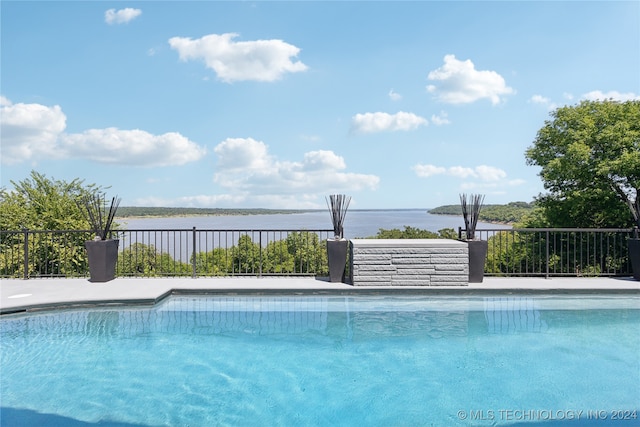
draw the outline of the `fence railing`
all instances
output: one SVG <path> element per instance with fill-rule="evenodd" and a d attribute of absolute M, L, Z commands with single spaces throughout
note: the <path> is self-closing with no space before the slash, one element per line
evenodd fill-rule
<path fill-rule="evenodd" d="M 485 276 L 542 276 L 546 277 L 557 276 L 627 276 L 632 274 L 631 267 L 628 257 L 627 239 L 633 236 L 634 229 L 595 229 L 573 228 L 526 228 L 522 229 L 476 229 L 476 238 L 488 241 L 488 252 L 485 267 Z M 459 227 L 459 238 L 464 237 L 465 230 Z"/>
<path fill-rule="evenodd" d="M 329 275 L 325 240 L 333 235 L 333 230 L 202 230 L 194 228 L 190 229 L 172 230 L 165 229 L 117 230 L 111 237 L 120 240 L 116 275 L 120 277 L 184 276 L 198 277 L 203 276 Z M 627 239 L 632 237 L 633 229 L 526 228 L 522 229 L 476 229 L 476 237 L 488 241 L 488 252 L 485 268 L 485 276 L 625 276 L 633 274 L 628 257 Z M 10 231 L 0 230 L 0 277 L 32 278 L 45 277 L 89 277 L 88 266 L 84 242 L 93 238 L 92 232 L 73 230 L 59 231 L 25 230 Z M 464 237 L 464 230 L 459 228 L 459 238 Z"/>
<path fill-rule="evenodd" d="M 116 274 L 121 277 L 170 276 L 225 276 L 248 275 L 253 276 L 276 275 L 309 275 L 322 276 L 329 275 L 325 240 L 333 234 L 333 230 L 218 230 L 212 229 L 200 230 L 195 228 L 189 229 L 171 230 L 163 229 L 117 230 L 109 237 L 120 240 Z M 15 231 L 0 230 L 0 277 L 34 278 L 39 277 L 85 277 L 89 275 L 88 264 L 84 242 L 93 238 L 93 233 L 83 230 L 44 231 L 23 229 Z"/>

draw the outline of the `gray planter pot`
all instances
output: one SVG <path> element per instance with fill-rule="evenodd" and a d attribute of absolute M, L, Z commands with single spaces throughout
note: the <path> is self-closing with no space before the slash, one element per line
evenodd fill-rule
<path fill-rule="evenodd" d="M 344 282 L 345 271 L 347 256 L 348 240 L 327 240 L 327 249 L 329 269 L 329 276 L 330 282 Z"/>
<path fill-rule="evenodd" d="M 481 240 L 469 240 L 468 242 L 469 266 L 469 283 L 483 283 L 484 270 L 488 249 L 488 242 Z"/>
<path fill-rule="evenodd" d="M 107 282 L 115 278 L 115 271 L 118 254 L 118 250 L 119 240 L 116 239 L 112 240 L 85 241 L 85 246 L 87 251 L 91 282 Z"/>
<path fill-rule="evenodd" d="M 636 238 L 631 238 L 627 240 L 628 247 L 628 251 L 629 259 L 632 269 L 634 279 L 640 281 L 640 239 Z"/>

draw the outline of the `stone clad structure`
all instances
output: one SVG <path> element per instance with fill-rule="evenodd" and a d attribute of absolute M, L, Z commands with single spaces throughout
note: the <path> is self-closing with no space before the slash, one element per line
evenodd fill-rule
<path fill-rule="evenodd" d="M 351 277 L 353 286 L 468 286 L 469 269 L 468 247 L 465 242 L 447 239 L 351 239 Z"/>

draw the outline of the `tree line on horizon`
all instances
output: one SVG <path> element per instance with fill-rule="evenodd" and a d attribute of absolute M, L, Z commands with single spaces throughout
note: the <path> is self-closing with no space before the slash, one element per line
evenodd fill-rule
<path fill-rule="evenodd" d="M 504 204 L 488 204 L 483 206 L 480 212 L 479 219 L 484 222 L 508 224 L 513 224 L 522 222 L 527 215 L 532 213 L 536 205 L 534 201 L 529 203 L 521 201 Z M 461 215 L 461 208 L 459 204 L 454 205 L 445 205 L 429 210 L 429 214 L 444 215 Z"/>

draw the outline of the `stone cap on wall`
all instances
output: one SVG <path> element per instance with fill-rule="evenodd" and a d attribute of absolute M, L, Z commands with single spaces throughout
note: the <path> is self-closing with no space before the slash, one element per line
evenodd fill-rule
<path fill-rule="evenodd" d="M 467 243 L 461 241 L 450 239 L 349 239 L 354 248 L 367 248 L 384 247 L 388 248 L 392 247 L 396 248 L 409 247 L 459 247 L 467 247 Z"/>

